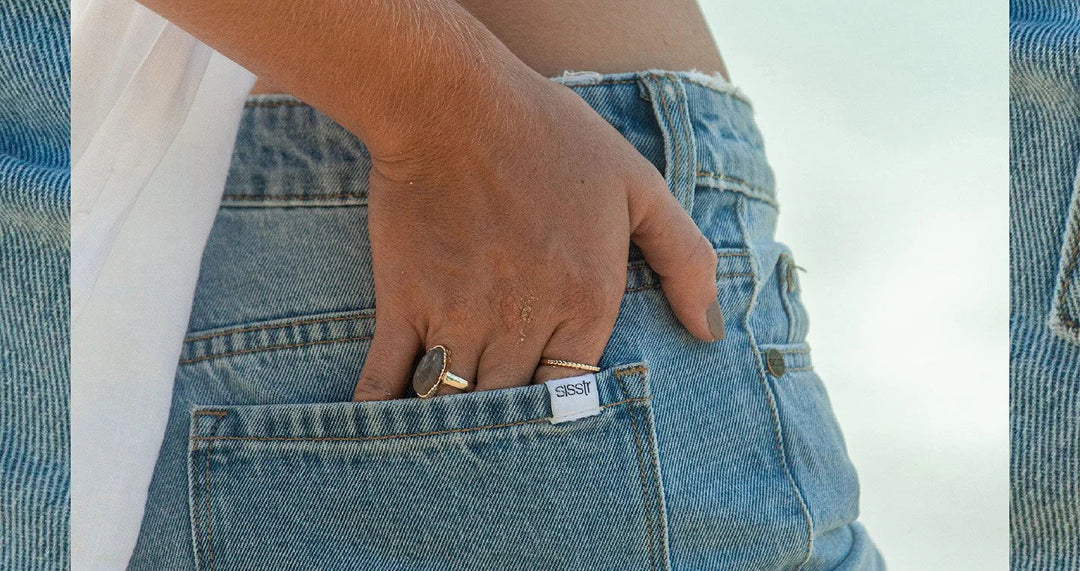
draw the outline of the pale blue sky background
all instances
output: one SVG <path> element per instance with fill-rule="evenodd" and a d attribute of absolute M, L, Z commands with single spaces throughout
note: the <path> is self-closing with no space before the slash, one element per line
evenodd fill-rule
<path fill-rule="evenodd" d="M 825 0 L 816 2 L 699 0 L 734 79 L 753 101 L 777 178 L 782 208 L 779 237 L 793 248 L 797 263 L 809 271 L 801 277 L 810 314 L 815 366 L 826 382 L 862 482 L 862 516 L 893 570 L 986 570 L 1008 568 L 1008 291 L 1007 2 Z"/>

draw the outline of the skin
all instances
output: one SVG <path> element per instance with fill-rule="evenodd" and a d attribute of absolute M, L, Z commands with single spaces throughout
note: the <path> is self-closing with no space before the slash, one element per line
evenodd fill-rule
<path fill-rule="evenodd" d="M 716 299 L 715 251 L 667 188 L 661 173 L 574 92 L 545 78 L 567 68 L 604 72 L 656 68 L 722 70 L 722 64 L 693 2 L 626 2 L 627 13 L 580 0 L 544 3 L 431 0 L 260 0 L 144 0 L 145 4 L 262 77 L 261 90 L 287 91 L 313 105 L 356 134 L 371 152 L 369 219 L 377 313 L 376 330 L 354 393 L 355 401 L 403 397 L 417 357 L 436 343 L 452 348 L 451 372 L 474 381 L 475 391 L 502 388 L 579 374 L 574 370 L 537 364 L 542 357 L 597 364 L 612 332 L 625 285 L 628 248 L 632 240 L 658 275 L 672 310 L 691 334 L 707 343 L 724 337 Z"/>
<path fill-rule="evenodd" d="M 461 4 L 525 64 L 540 74 L 548 77 L 560 75 L 564 70 L 584 70 L 607 73 L 655 69 L 684 70 L 694 68 L 707 73 L 718 72 L 727 78 L 727 70 L 695 0 L 621 0 L 614 2 L 590 0 L 458 0 Z M 253 93 L 278 93 L 288 91 L 265 77 L 260 77 Z"/>

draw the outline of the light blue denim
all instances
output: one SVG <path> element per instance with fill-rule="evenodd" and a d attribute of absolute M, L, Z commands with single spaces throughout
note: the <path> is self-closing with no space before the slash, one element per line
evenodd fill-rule
<path fill-rule="evenodd" d="M 362 403 L 349 402 L 372 338 L 376 317 L 366 205 L 370 159 L 360 141 L 313 109 L 289 97 L 253 97 L 244 114 L 222 205 L 204 255 L 188 336 L 176 378 L 172 411 L 131 569 L 620 569 L 882 569 L 882 560 L 858 519 L 858 483 L 821 381 L 813 369 L 795 262 L 789 249 L 773 240 L 777 211 L 773 180 L 747 101 L 683 73 L 650 71 L 601 76 L 586 74 L 562 79 L 664 173 L 669 186 L 717 249 L 719 301 L 727 320 L 727 340 L 713 344 L 697 341 L 676 321 L 659 287 L 659 280 L 632 247 L 620 312 L 596 379 L 602 410 L 595 416 L 553 425 L 547 389 L 540 385 L 434 398 Z"/>
<path fill-rule="evenodd" d="M 69 297 L 70 111 L 69 9 L 67 1 L 41 0 L 0 0 L 0 570 L 68 569 L 69 508 Z"/>
<path fill-rule="evenodd" d="M 1011 3 L 1010 44 L 1010 246 L 1011 510 L 1011 567 L 1016 570 L 1080 570 L 1080 263 L 1080 190 L 1080 0 L 1015 0 Z"/>

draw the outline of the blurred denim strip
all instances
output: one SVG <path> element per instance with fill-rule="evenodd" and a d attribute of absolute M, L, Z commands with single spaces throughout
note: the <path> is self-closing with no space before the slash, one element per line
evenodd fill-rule
<path fill-rule="evenodd" d="M 69 162 L 70 112 L 69 8 L 66 1 L 0 0 L 0 546 L 0 570 L 67 569 L 68 563 L 69 479 L 68 452 L 69 306 L 68 279 L 70 176 Z"/>
<path fill-rule="evenodd" d="M 1011 544 L 1012 569 L 1080 570 L 1080 264 L 1080 196 L 1078 174 L 1080 163 L 1080 3 L 1076 0 L 1014 1 L 1010 5 L 1010 205 L 1010 302 Z"/>
<path fill-rule="evenodd" d="M 173 404 L 131 569 L 694 569 L 881 569 L 884 564 L 858 517 L 858 481 L 821 380 L 813 369 L 796 266 L 790 250 L 773 240 L 777 211 L 773 179 L 748 102 L 727 84 L 688 72 L 650 71 L 608 75 L 581 73 L 560 77 L 655 165 L 717 251 L 719 298 L 727 323 L 727 340 L 706 344 L 691 337 L 670 311 L 657 276 L 631 247 L 621 309 L 596 377 L 601 413 L 553 425 L 546 387 L 537 385 L 435 398 L 349 403 L 374 331 L 376 317 L 366 203 L 371 158 L 359 140 L 319 112 L 288 96 L 261 96 L 251 99 L 240 127 L 223 201 L 204 254 L 190 325 L 174 387 Z"/>

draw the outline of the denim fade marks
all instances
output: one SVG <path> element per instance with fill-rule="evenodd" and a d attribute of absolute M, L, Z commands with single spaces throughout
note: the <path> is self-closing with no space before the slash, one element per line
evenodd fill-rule
<path fill-rule="evenodd" d="M 69 440 L 68 436 L 69 334 L 68 260 L 70 184 L 69 144 L 70 118 L 69 8 L 66 2 L 13 0 L 0 3 L 0 235 L 0 547 L 0 569 L 66 569 L 69 563 Z"/>
<path fill-rule="evenodd" d="M 1077 187 L 1080 158 L 1080 3 L 1075 0 L 1013 0 L 1010 5 L 1010 367 L 1011 490 L 1010 505 L 1011 567 L 1016 570 L 1071 570 L 1080 568 L 1080 342 L 1075 321 L 1080 314 L 1080 290 L 1077 261 L 1080 232 L 1080 192 Z"/>
<path fill-rule="evenodd" d="M 600 362 L 601 414 L 553 425 L 546 387 L 540 385 L 433 399 L 370 403 L 349 403 L 374 330 L 375 311 L 366 204 L 370 159 L 360 141 L 311 108 L 285 97 L 252 97 L 240 128 L 225 196 L 207 246 L 174 392 L 173 406 L 132 568 L 290 568 L 517 569 L 558 568 L 679 569 L 879 569 L 884 564 L 857 518 L 858 485 L 823 384 L 812 368 L 806 320 L 790 250 L 773 239 L 777 211 L 773 180 L 749 105 L 730 90 L 684 72 L 649 71 L 609 75 L 581 74 L 569 85 L 655 165 L 718 252 L 718 301 L 728 322 L 728 339 L 714 345 L 694 340 L 670 311 L 656 275 L 633 246 L 627 261 L 626 288 L 614 330 Z M 780 350 L 790 370 L 774 378 L 764 367 L 763 354 Z"/>

